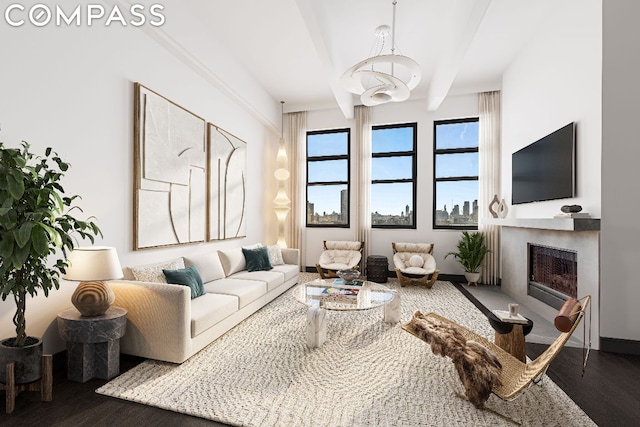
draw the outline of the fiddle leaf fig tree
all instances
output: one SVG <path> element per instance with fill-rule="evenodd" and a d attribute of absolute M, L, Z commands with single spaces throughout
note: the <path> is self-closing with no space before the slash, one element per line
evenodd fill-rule
<path fill-rule="evenodd" d="M 102 233 L 92 219 L 80 220 L 73 216 L 74 211 L 83 212 L 75 203 L 80 196 L 65 196 L 60 181 L 69 167 L 51 148 L 47 148 L 43 157 L 32 154 L 28 143 L 23 142 L 21 148 L 6 148 L 0 141 L 0 294 L 3 301 L 10 295 L 15 299 L 16 311 L 13 320 L 16 330 L 16 338 L 11 342 L 4 341 L 6 345 L 21 347 L 27 344 L 25 314 L 27 293 L 33 297 L 40 291 L 47 297 L 50 290 L 59 288 L 59 279 L 69 265 L 67 255 L 74 248 L 78 237 L 94 242 L 94 237 Z"/>

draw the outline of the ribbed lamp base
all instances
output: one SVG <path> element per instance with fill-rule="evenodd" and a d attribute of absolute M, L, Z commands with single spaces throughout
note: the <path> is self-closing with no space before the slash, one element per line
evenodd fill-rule
<path fill-rule="evenodd" d="M 113 303 L 115 299 L 114 293 L 106 283 L 101 281 L 91 281 L 89 282 L 82 282 L 78 285 L 71 298 L 71 302 L 82 315 L 88 317 L 102 316 Z"/>

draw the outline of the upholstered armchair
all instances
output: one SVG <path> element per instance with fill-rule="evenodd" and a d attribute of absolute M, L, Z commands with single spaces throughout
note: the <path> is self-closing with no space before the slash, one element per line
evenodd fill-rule
<path fill-rule="evenodd" d="M 399 243 L 392 243 L 393 254 L 393 260 L 395 267 L 395 271 L 400 283 L 403 287 L 409 284 L 413 284 L 424 285 L 430 289 L 437 279 L 439 272 L 436 268 L 436 262 L 433 256 L 433 251 L 434 245 L 430 243 Z"/>
<path fill-rule="evenodd" d="M 336 272 L 340 270 L 349 269 L 353 269 L 360 270 L 359 265 L 362 258 L 362 250 L 365 242 L 353 241 L 324 241 L 323 246 L 324 250 L 321 254 L 318 262 L 315 267 L 322 278 L 337 277 Z"/>

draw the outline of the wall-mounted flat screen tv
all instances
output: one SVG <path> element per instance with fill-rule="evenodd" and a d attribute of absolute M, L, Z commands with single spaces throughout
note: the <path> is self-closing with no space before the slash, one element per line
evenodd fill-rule
<path fill-rule="evenodd" d="M 512 154 L 512 204 L 520 204 L 538 201 L 552 200 L 575 197 L 575 161 L 576 157 L 575 136 L 576 132 L 575 123 L 571 123 Z"/>

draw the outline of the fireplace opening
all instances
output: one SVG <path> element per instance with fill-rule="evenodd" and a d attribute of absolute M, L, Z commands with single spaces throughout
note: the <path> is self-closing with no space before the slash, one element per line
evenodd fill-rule
<path fill-rule="evenodd" d="M 529 277 L 528 294 L 533 297 L 559 310 L 569 297 L 577 298 L 577 251 L 562 249 L 539 245 L 529 244 Z"/>

